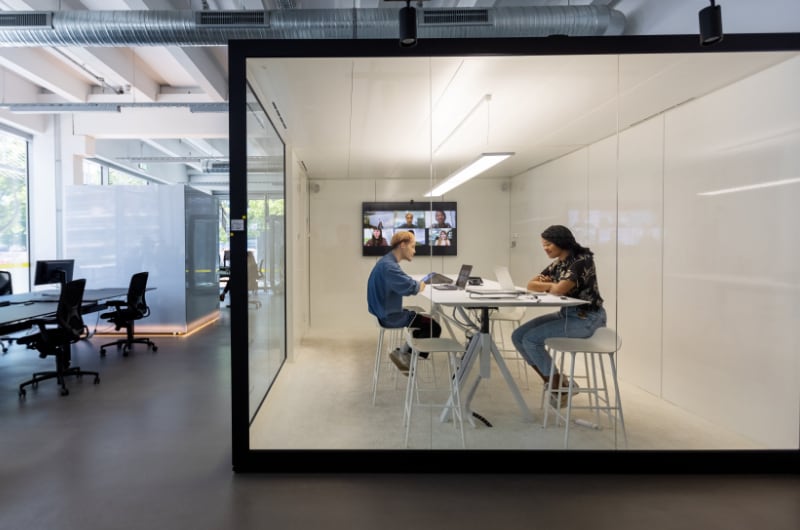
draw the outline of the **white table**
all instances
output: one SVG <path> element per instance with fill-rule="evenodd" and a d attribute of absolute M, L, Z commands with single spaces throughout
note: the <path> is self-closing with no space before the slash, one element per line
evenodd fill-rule
<path fill-rule="evenodd" d="M 469 390 L 463 406 L 470 423 L 474 426 L 473 414 L 471 402 L 481 380 L 490 378 L 490 362 L 493 358 L 516 400 L 525 420 L 533 421 L 533 417 L 503 359 L 491 335 L 489 313 L 492 308 L 525 306 L 526 307 L 556 307 L 575 306 L 589 303 L 583 300 L 544 293 L 528 293 L 513 298 L 476 295 L 464 290 L 438 290 L 429 285 L 420 294 L 432 302 L 432 312 L 441 314 L 448 318 L 442 310 L 443 307 L 468 308 L 480 310 L 479 333 L 472 336 L 458 370 L 459 383 L 463 388 L 476 361 L 479 362 L 479 372 Z M 484 279 L 484 288 L 501 288 L 497 282 Z M 441 422 L 447 421 L 450 409 L 446 407 L 440 418 Z M 446 276 L 454 278 L 455 274 Z"/>

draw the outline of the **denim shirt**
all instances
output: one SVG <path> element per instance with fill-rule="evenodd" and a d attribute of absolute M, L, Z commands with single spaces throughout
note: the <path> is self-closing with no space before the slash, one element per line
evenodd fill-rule
<path fill-rule="evenodd" d="M 419 283 L 412 278 L 402 270 L 393 253 L 390 251 L 376 263 L 369 276 L 367 288 L 367 300 L 369 312 L 377 318 L 382 326 L 390 328 L 405 327 L 414 319 L 414 312 L 402 310 L 403 297 L 417 294 L 419 289 Z"/>

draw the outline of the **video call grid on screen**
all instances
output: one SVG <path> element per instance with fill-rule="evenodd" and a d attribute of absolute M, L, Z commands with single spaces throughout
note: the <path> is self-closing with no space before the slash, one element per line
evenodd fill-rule
<path fill-rule="evenodd" d="M 457 255 L 457 202 L 362 202 L 362 256 L 382 256 L 390 249 L 389 244 L 393 235 L 398 231 L 414 231 L 418 255 L 451 256 Z"/>

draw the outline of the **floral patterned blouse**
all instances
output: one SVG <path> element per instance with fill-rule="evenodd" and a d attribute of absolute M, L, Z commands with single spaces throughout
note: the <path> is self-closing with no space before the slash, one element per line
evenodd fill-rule
<path fill-rule="evenodd" d="M 571 254 L 563 260 L 555 260 L 540 273 L 551 278 L 556 282 L 566 279 L 573 282 L 577 285 L 566 295 L 568 296 L 590 302 L 588 310 L 596 310 L 602 307 L 603 299 L 600 294 L 597 281 L 596 269 L 592 254 L 587 253 L 577 254 Z"/>

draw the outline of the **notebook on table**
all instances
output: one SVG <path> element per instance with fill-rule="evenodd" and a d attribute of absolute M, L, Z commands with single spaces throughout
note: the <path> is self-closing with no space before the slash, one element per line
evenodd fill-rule
<path fill-rule="evenodd" d="M 464 289 L 467 283 L 470 274 L 472 270 L 472 265 L 463 264 L 456 279 L 455 283 L 449 284 L 439 284 L 433 285 L 433 289 L 444 290 L 453 290 Z"/>
<path fill-rule="evenodd" d="M 502 295 L 515 296 L 521 294 L 525 294 L 527 291 L 523 289 L 516 288 L 507 267 L 503 266 L 495 266 L 495 275 L 500 286 L 499 288 L 483 287 L 479 286 L 467 288 L 467 292 L 475 294 L 492 295 Z"/>

